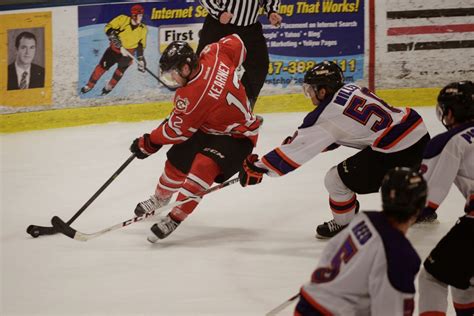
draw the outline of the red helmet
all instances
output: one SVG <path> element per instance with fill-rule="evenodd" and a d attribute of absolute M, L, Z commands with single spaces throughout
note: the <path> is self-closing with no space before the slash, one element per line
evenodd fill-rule
<path fill-rule="evenodd" d="M 142 14 L 143 16 L 144 12 L 144 9 L 142 5 L 138 4 L 131 6 L 131 15 L 137 15 Z"/>

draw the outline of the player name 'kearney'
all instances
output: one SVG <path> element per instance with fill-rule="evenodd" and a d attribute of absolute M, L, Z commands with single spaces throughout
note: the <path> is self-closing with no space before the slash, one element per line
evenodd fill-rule
<path fill-rule="evenodd" d="M 217 100 L 220 96 L 222 92 L 224 89 L 230 71 L 228 66 L 221 62 L 220 61 L 217 72 L 211 87 L 208 93 L 209 96 Z"/>

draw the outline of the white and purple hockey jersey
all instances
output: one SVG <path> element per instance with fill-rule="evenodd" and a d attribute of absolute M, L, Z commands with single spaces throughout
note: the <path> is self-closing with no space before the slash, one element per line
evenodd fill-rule
<path fill-rule="evenodd" d="M 427 202 L 427 207 L 436 210 L 441 202 L 445 199 L 450 189 L 453 181 L 466 199 L 466 203 L 465 212 L 474 216 L 474 122 L 468 122 L 460 125 L 434 137 L 428 144 L 425 152 L 421 168 L 429 188 Z"/>
<path fill-rule="evenodd" d="M 312 273 L 311 281 L 301 287 L 300 298 L 295 310 L 295 315 L 343 315 L 347 316 L 386 315 L 412 315 L 414 308 L 415 278 L 419 270 L 421 261 L 417 253 L 403 233 L 393 227 L 382 212 L 372 212 L 360 212 L 347 227 L 329 241 L 322 254 L 317 269 Z"/>
<path fill-rule="evenodd" d="M 370 146 L 373 150 L 385 153 L 398 152 L 411 146 L 427 134 L 427 130 L 420 115 L 414 110 L 409 108 L 403 109 L 395 108 L 389 105 L 375 95 L 366 88 L 362 88 L 354 84 L 346 84 L 335 94 L 331 100 L 322 103 L 306 116 L 302 124 L 296 132 L 291 142 L 281 145 L 268 153 L 255 165 L 269 170 L 268 175 L 273 176 L 279 176 L 289 173 L 308 161 L 327 148 L 336 145 L 341 145 L 361 149 Z"/>

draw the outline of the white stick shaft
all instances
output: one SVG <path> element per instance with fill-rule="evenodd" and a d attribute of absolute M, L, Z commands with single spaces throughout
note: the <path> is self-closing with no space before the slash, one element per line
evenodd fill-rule
<path fill-rule="evenodd" d="M 299 297 L 299 293 L 298 293 L 278 306 L 273 309 L 267 313 L 266 312 L 266 316 L 272 316 L 276 315 L 292 304 L 294 300 L 295 300 Z"/>
<path fill-rule="evenodd" d="M 190 196 L 184 199 L 167 205 L 157 209 L 153 211 L 148 212 L 141 216 L 138 216 L 109 227 L 94 233 L 89 234 L 80 232 L 76 230 L 75 231 L 73 239 L 82 241 L 86 241 L 95 238 L 111 231 L 116 230 L 143 220 L 150 217 L 157 215 L 167 210 L 172 208 L 189 202 L 205 195 L 223 188 L 230 185 L 238 182 L 240 178 L 236 177 L 220 184 L 214 186 L 206 190 L 199 193 L 195 196 Z"/>

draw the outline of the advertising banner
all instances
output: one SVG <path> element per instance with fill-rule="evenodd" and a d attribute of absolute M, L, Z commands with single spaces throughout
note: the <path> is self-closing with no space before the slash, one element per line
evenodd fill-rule
<path fill-rule="evenodd" d="M 187 41 L 196 49 L 199 39 L 199 32 L 207 12 L 199 1 L 174 1 L 94 5 L 78 6 L 79 40 L 79 74 L 77 91 L 81 98 L 93 98 L 110 95 L 114 96 L 131 97 L 148 89 L 159 89 L 164 93 L 169 93 L 166 89 L 160 86 L 154 78 L 145 72 L 141 72 L 137 58 L 140 53 L 137 44 L 142 45 L 147 69 L 158 75 L 158 62 L 162 52 L 170 42 L 177 40 Z M 305 72 L 319 61 L 332 60 L 340 65 L 349 81 L 362 80 L 364 57 L 364 0 L 322 0 L 302 1 L 288 0 L 279 8 L 284 20 L 279 28 L 272 26 L 261 8 L 261 16 L 259 20 L 262 24 L 270 55 L 269 71 L 265 86 L 276 90 L 291 85 L 300 85 Z M 114 47 L 114 37 L 110 33 L 113 28 L 122 30 L 116 36 L 120 41 L 120 45 L 134 55 L 134 59 L 124 57 L 124 53 Z M 144 15 L 138 27 L 129 28 L 133 10 L 143 10 Z"/>
<path fill-rule="evenodd" d="M 276 29 L 267 23 L 264 25 L 265 35 L 270 54 L 270 65 L 266 85 L 280 85 L 285 87 L 289 84 L 301 84 L 306 71 L 319 62 L 326 60 L 330 60 L 338 63 L 344 72 L 347 82 L 363 79 L 364 53 L 364 1 L 360 0 L 349 1 L 315 0 L 311 1 L 286 1 L 280 7 L 280 14 L 284 17 L 280 28 Z"/>
<path fill-rule="evenodd" d="M 120 28 L 124 31 L 117 35 L 121 41 L 122 46 L 128 50 L 136 57 L 138 52 L 135 42 L 140 42 L 143 47 L 143 55 L 148 69 L 154 74 L 158 74 L 158 64 L 161 53 L 170 42 L 177 40 L 186 40 L 195 50 L 198 43 L 198 34 L 207 11 L 201 6 L 184 1 L 174 1 L 172 2 L 155 2 L 89 6 L 82 6 L 78 7 L 79 29 L 79 69 L 78 92 L 81 98 L 93 98 L 107 95 L 129 97 L 149 89 L 161 89 L 163 93 L 168 93 L 149 73 L 139 71 L 137 60 L 131 60 L 123 57 L 113 46 L 110 36 L 106 34 L 109 28 Z M 143 9 L 144 14 L 140 26 L 132 30 L 123 24 L 130 24 L 132 8 L 139 10 Z M 137 33 L 138 28 L 143 30 Z"/>
<path fill-rule="evenodd" d="M 38 12 L 36 13 L 26 13 L 2 15 L 0 21 L 0 106 L 27 106 L 50 105 L 52 101 L 52 51 L 51 28 L 51 12 Z"/>

